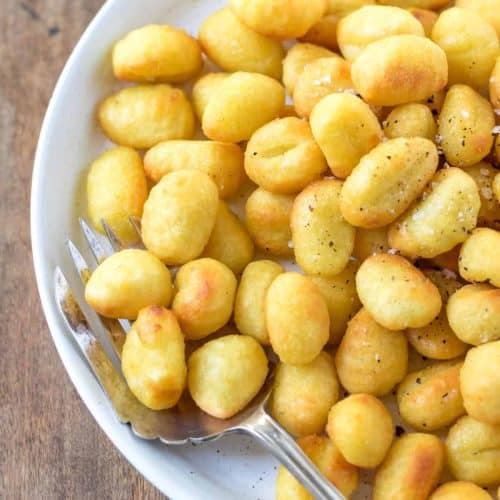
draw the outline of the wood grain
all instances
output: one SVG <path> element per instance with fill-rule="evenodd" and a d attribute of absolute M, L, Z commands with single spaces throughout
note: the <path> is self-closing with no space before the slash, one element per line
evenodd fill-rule
<path fill-rule="evenodd" d="M 99 0 L 1 0 L 0 13 L 0 335 L 0 499 L 158 499 L 163 497 L 126 462 L 100 430 L 73 388 L 52 343 L 41 309 L 34 279 L 29 236 L 29 196 L 33 157 L 42 120 L 53 87 L 66 59 L 85 27 L 103 2 Z"/>

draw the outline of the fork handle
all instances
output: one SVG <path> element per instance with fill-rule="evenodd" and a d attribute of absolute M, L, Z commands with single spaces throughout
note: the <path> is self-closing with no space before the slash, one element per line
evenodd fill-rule
<path fill-rule="evenodd" d="M 257 421 L 243 427 L 239 430 L 244 433 L 249 434 L 260 441 L 295 477 L 317 500 L 345 500 L 345 498 L 331 482 L 327 480 L 324 476 L 297 444 L 292 436 L 278 423 L 270 416 L 266 412 L 262 411 Z"/>

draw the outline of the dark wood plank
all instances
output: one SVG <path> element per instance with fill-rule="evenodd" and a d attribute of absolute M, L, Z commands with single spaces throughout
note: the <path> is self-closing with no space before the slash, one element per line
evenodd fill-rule
<path fill-rule="evenodd" d="M 0 8 L 0 313 L 0 497 L 8 499 L 158 499 L 163 497 L 130 467 L 99 429 L 73 388 L 56 353 L 39 304 L 32 267 L 29 233 L 29 195 L 33 156 L 44 111 L 58 75 L 66 59 L 81 33 L 101 4 L 103 0 L 2 0 Z"/>

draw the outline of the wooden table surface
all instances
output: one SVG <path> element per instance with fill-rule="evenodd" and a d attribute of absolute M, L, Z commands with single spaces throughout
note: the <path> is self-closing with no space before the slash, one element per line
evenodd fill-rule
<path fill-rule="evenodd" d="M 1 0 L 0 7 L 0 321 L 0 498 L 11 499 L 158 499 L 163 497 L 128 464 L 98 427 L 71 384 L 52 342 L 41 308 L 36 288 L 32 263 L 29 232 L 29 215 L 30 187 L 33 158 L 40 127 L 50 95 L 65 61 L 86 26 L 104 1 L 100 0 Z"/>

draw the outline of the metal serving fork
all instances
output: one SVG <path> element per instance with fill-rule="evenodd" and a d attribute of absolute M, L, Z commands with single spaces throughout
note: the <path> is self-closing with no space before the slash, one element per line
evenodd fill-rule
<path fill-rule="evenodd" d="M 272 373 L 268 378 L 262 390 L 247 408 L 231 419 L 221 420 L 212 417 L 198 409 L 187 393 L 175 409 L 155 412 L 142 405 L 130 391 L 122 375 L 119 360 L 124 340 L 130 325 L 126 320 L 115 320 L 99 317 L 114 350 L 115 359 L 108 357 L 96 333 L 91 330 L 88 320 L 77 302 L 61 269 L 57 267 L 54 274 L 55 298 L 59 309 L 72 335 L 112 405 L 119 421 L 124 424 L 129 424 L 138 437 L 149 440 L 158 439 L 169 446 L 212 441 L 233 433 L 245 434 L 257 439 L 318 499 L 343 500 L 343 496 L 322 474 L 302 451 L 293 438 L 268 414 L 267 405 L 272 386 Z M 103 223 L 107 238 L 95 232 L 84 220 L 80 218 L 80 226 L 96 262 L 100 262 L 114 252 L 123 248 L 120 241 L 107 224 Z M 87 281 L 91 271 L 85 260 L 74 244 L 68 239 L 67 246 L 73 263 L 83 283 Z M 131 220 L 139 236 L 140 234 L 140 221 Z M 140 237 L 136 246 L 142 246 Z"/>

